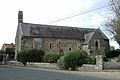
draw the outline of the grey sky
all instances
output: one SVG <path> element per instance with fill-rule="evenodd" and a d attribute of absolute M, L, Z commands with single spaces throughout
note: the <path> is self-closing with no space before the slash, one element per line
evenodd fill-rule
<path fill-rule="evenodd" d="M 18 21 L 17 22 L 18 12 L 20 10 L 22 10 L 24 15 L 24 22 L 40 24 L 58 25 L 70 26 L 77 27 L 92 27 L 97 28 L 101 26 L 102 25 L 100 25 L 103 20 L 103 19 L 101 16 L 101 14 L 105 14 L 107 10 L 107 7 L 102 9 L 100 9 L 96 11 L 88 13 L 68 19 L 58 22 L 50 24 L 48 24 L 54 21 L 68 17 L 74 15 L 90 10 L 98 8 L 103 6 L 108 5 L 108 0 L 0 0 L 0 11 L 1 9 L 0 18 L 0 46 L 5 43 L 14 43 L 15 41 L 15 37 Z"/>

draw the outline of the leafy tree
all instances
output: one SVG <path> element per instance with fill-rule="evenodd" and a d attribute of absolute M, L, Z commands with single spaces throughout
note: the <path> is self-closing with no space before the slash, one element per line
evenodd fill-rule
<path fill-rule="evenodd" d="M 6 48 L 5 53 L 5 54 L 9 54 L 10 59 L 14 59 L 15 53 L 15 49 L 13 48 Z"/>
<path fill-rule="evenodd" d="M 107 17 L 108 18 L 105 24 L 105 26 L 107 26 L 107 30 L 109 30 L 114 35 L 114 39 L 118 42 L 119 45 L 120 45 L 120 0 L 110 0 L 110 3 L 111 5 L 110 5 L 110 8 L 112 12 L 114 12 L 112 13 L 113 15 L 109 17 Z M 113 13 L 114 13 L 114 14 Z"/>

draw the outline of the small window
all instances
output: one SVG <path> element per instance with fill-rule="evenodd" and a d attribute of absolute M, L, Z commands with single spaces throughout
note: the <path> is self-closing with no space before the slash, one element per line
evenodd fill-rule
<path fill-rule="evenodd" d="M 52 44 L 50 42 L 50 50 L 52 48 Z"/>
<path fill-rule="evenodd" d="M 69 51 L 71 51 L 71 48 L 69 48 Z"/>

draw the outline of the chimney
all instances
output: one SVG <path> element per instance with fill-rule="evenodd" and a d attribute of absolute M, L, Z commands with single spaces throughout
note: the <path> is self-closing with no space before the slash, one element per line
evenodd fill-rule
<path fill-rule="evenodd" d="M 23 21 L 23 13 L 24 12 L 20 11 L 18 13 L 18 23 L 22 23 Z"/>

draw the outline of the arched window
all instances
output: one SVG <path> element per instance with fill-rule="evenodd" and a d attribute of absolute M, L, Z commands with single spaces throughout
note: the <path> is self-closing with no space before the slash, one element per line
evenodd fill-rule
<path fill-rule="evenodd" d="M 98 41 L 96 41 L 95 44 L 95 49 L 98 50 Z"/>
<path fill-rule="evenodd" d="M 50 50 L 52 48 L 52 44 L 50 42 Z"/>

